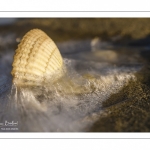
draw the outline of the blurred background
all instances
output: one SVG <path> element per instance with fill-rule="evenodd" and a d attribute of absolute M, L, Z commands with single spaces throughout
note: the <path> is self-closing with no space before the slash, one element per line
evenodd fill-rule
<path fill-rule="evenodd" d="M 55 40 L 53 41 L 65 41 L 63 40 L 90 38 L 99 37 L 103 40 L 125 41 L 128 42 L 132 40 L 136 40 L 141 39 L 148 37 L 149 37 L 150 33 L 149 24 L 150 26 L 150 19 L 148 18 L 22 18 L 24 19 L 18 18 L 20 19 L 12 18 L 1 18 L 0 21 L 0 26 L 1 24 L 0 31 L 2 35 L 2 33 L 11 32 L 17 34 L 17 36 L 22 36 L 28 31 L 31 29 L 35 28 L 39 28 L 43 30 Z"/>
<path fill-rule="evenodd" d="M 120 52 L 125 51 L 123 52 L 128 53 L 128 51 L 123 49 L 128 47 L 128 50 L 131 46 L 133 51 L 136 47 L 136 49 L 145 48 L 142 52 L 142 57 L 149 61 L 149 56 L 150 56 L 149 52 L 150 44 L 150 18 L 21 18 L 0 18 L 0 51 L 1 51 L 10 46 L 11 49 L 16 49 L 18 44 L 25 33 L 30 30 L 35 28 L 39 28 L 45 32 L 57 43 L 59 48 L 59 44 L 67 41 L 69 45 L 64 44 L 67 47 L 63 47 L 59 50 L 63 52 L 61 53 L 76 51 L 74 52 L 95 49 L 107 49 L 111 48 L 111 49 L 120 47 L 121 48 Z M 129 53 L 131 53 L 131 49 L 130 51 Z"/>

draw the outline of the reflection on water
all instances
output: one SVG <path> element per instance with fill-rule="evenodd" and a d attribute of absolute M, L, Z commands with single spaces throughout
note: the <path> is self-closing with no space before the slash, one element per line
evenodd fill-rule
<path fill-rule="evenodd" d="M 83 131 L 91 126 L 88 122 L 84 123 L 82 121 L 85 117 L 90 115 L 94 113 L 99 113 L 104 111 L 105 109 L 101 103 L 106 100 L 112 95 L 118 92 L 131 81 L 136 81 L 135 73 L 137 73 L 142 67 L 138 50 L 134 54 L 134 52 L 129 55 L 125 52 L 131 49 L 127 49 L 121 53 L 121 49 L 117 48 L 111 44 L 104 43 L 98 40 L 94 43 L 93 40 L 87 40 L 85 41 L 70 41 L 62 43 L 58 43 L 58 46 L 62 54 L 64 59 L 64 63 L 67 69 L 66 73 L 61 79 L 54 83 L 49 82 L 43 85 L 34 87 L 15 87 L 11 82 L 11 78 L 10 73 L 12 60 L 14 52 L 6 51 L 2 52 L 0 56 L 0 122 L 11 121 L 18 122 L 18 131 Z"/>

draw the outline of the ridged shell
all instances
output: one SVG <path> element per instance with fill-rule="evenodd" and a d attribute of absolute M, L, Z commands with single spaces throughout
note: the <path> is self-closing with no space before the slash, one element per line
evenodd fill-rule
<path fill-rule="evenodd" d="M 50 37 L 45 33 L 42 31 L 38 29 L 33 29 L 26 33 L 25 35 L 18 46 L 18 47 L 15 53 L 14 58 L 13 65 L 12 63 L 13 68 L 11 73 L 13 77 L 13 83 L 18 84 L 37 84 L 44 81 L 47 78 L 53 78 L 59 76 L 62 74 L 63 60 L 59 51 L 57 47 Z"/>

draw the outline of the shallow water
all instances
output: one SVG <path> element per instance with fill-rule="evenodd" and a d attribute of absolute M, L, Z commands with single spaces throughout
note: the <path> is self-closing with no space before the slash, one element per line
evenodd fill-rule
<path fill-rule="evenodd" d="M 14 51 L 9 48 L 5 47 L 9 42 L 10 46 L 14 41 L 12 40 L 13 33 L 12 36 L 5 36 L 5 42 L 1 45 L 6 49 L 1 52 L 0 59 L 0 123 L 2 132 L 23 131 L 42 132 L 55 131 L 87 131 L 102 114 L 106 108 L 101 104 L 114 94 L 117 93 L 131 81 L 135 81 L 136 83 L 137 78 L 135 74 L 143 68 L 143 63 L 140 54 L 141 49 L 132 48 L 132 53 L 129 47 L 123 48 L 117 47 L 111 43 L 101 42 L 98 38 L 80 41 L 69 41 L 61 43 L 55 43 L 57 44 L 64 59 L 64 64 L 67 70 L 62 78 L 55 83 L 47 82 L 46 84 L 34 87 L 21 87 L 19 88 L 12 84 L 12 78 L 10 74 L 12 68 L 11 66 L 13 59 Z M 92 116 L 92 114 L 98 114 L 98 118 L 93 118 L 89 121 L 85 119 L 88 116 Z M 8 124 L 8 122 L 13 124 Z"/>

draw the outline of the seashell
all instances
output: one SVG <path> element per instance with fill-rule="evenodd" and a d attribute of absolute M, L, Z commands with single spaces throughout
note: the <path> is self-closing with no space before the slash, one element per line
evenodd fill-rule
<path fill-rule="evenodd" d="M 63 60 L 58 48 L 50 37 L 40 29 L 33 29 L 26 33 L 25 35 L 18 46 L 14 56 L 14 60 L 12 65 L 13 67 L 11 73 L 13 77 L 13 83 L 19 85 L 33 85 L 37 84 L 37 85 L 44 82 L 48 79 L 54 80 L 57 79 L 62 76 L 63 72 Z"/>

